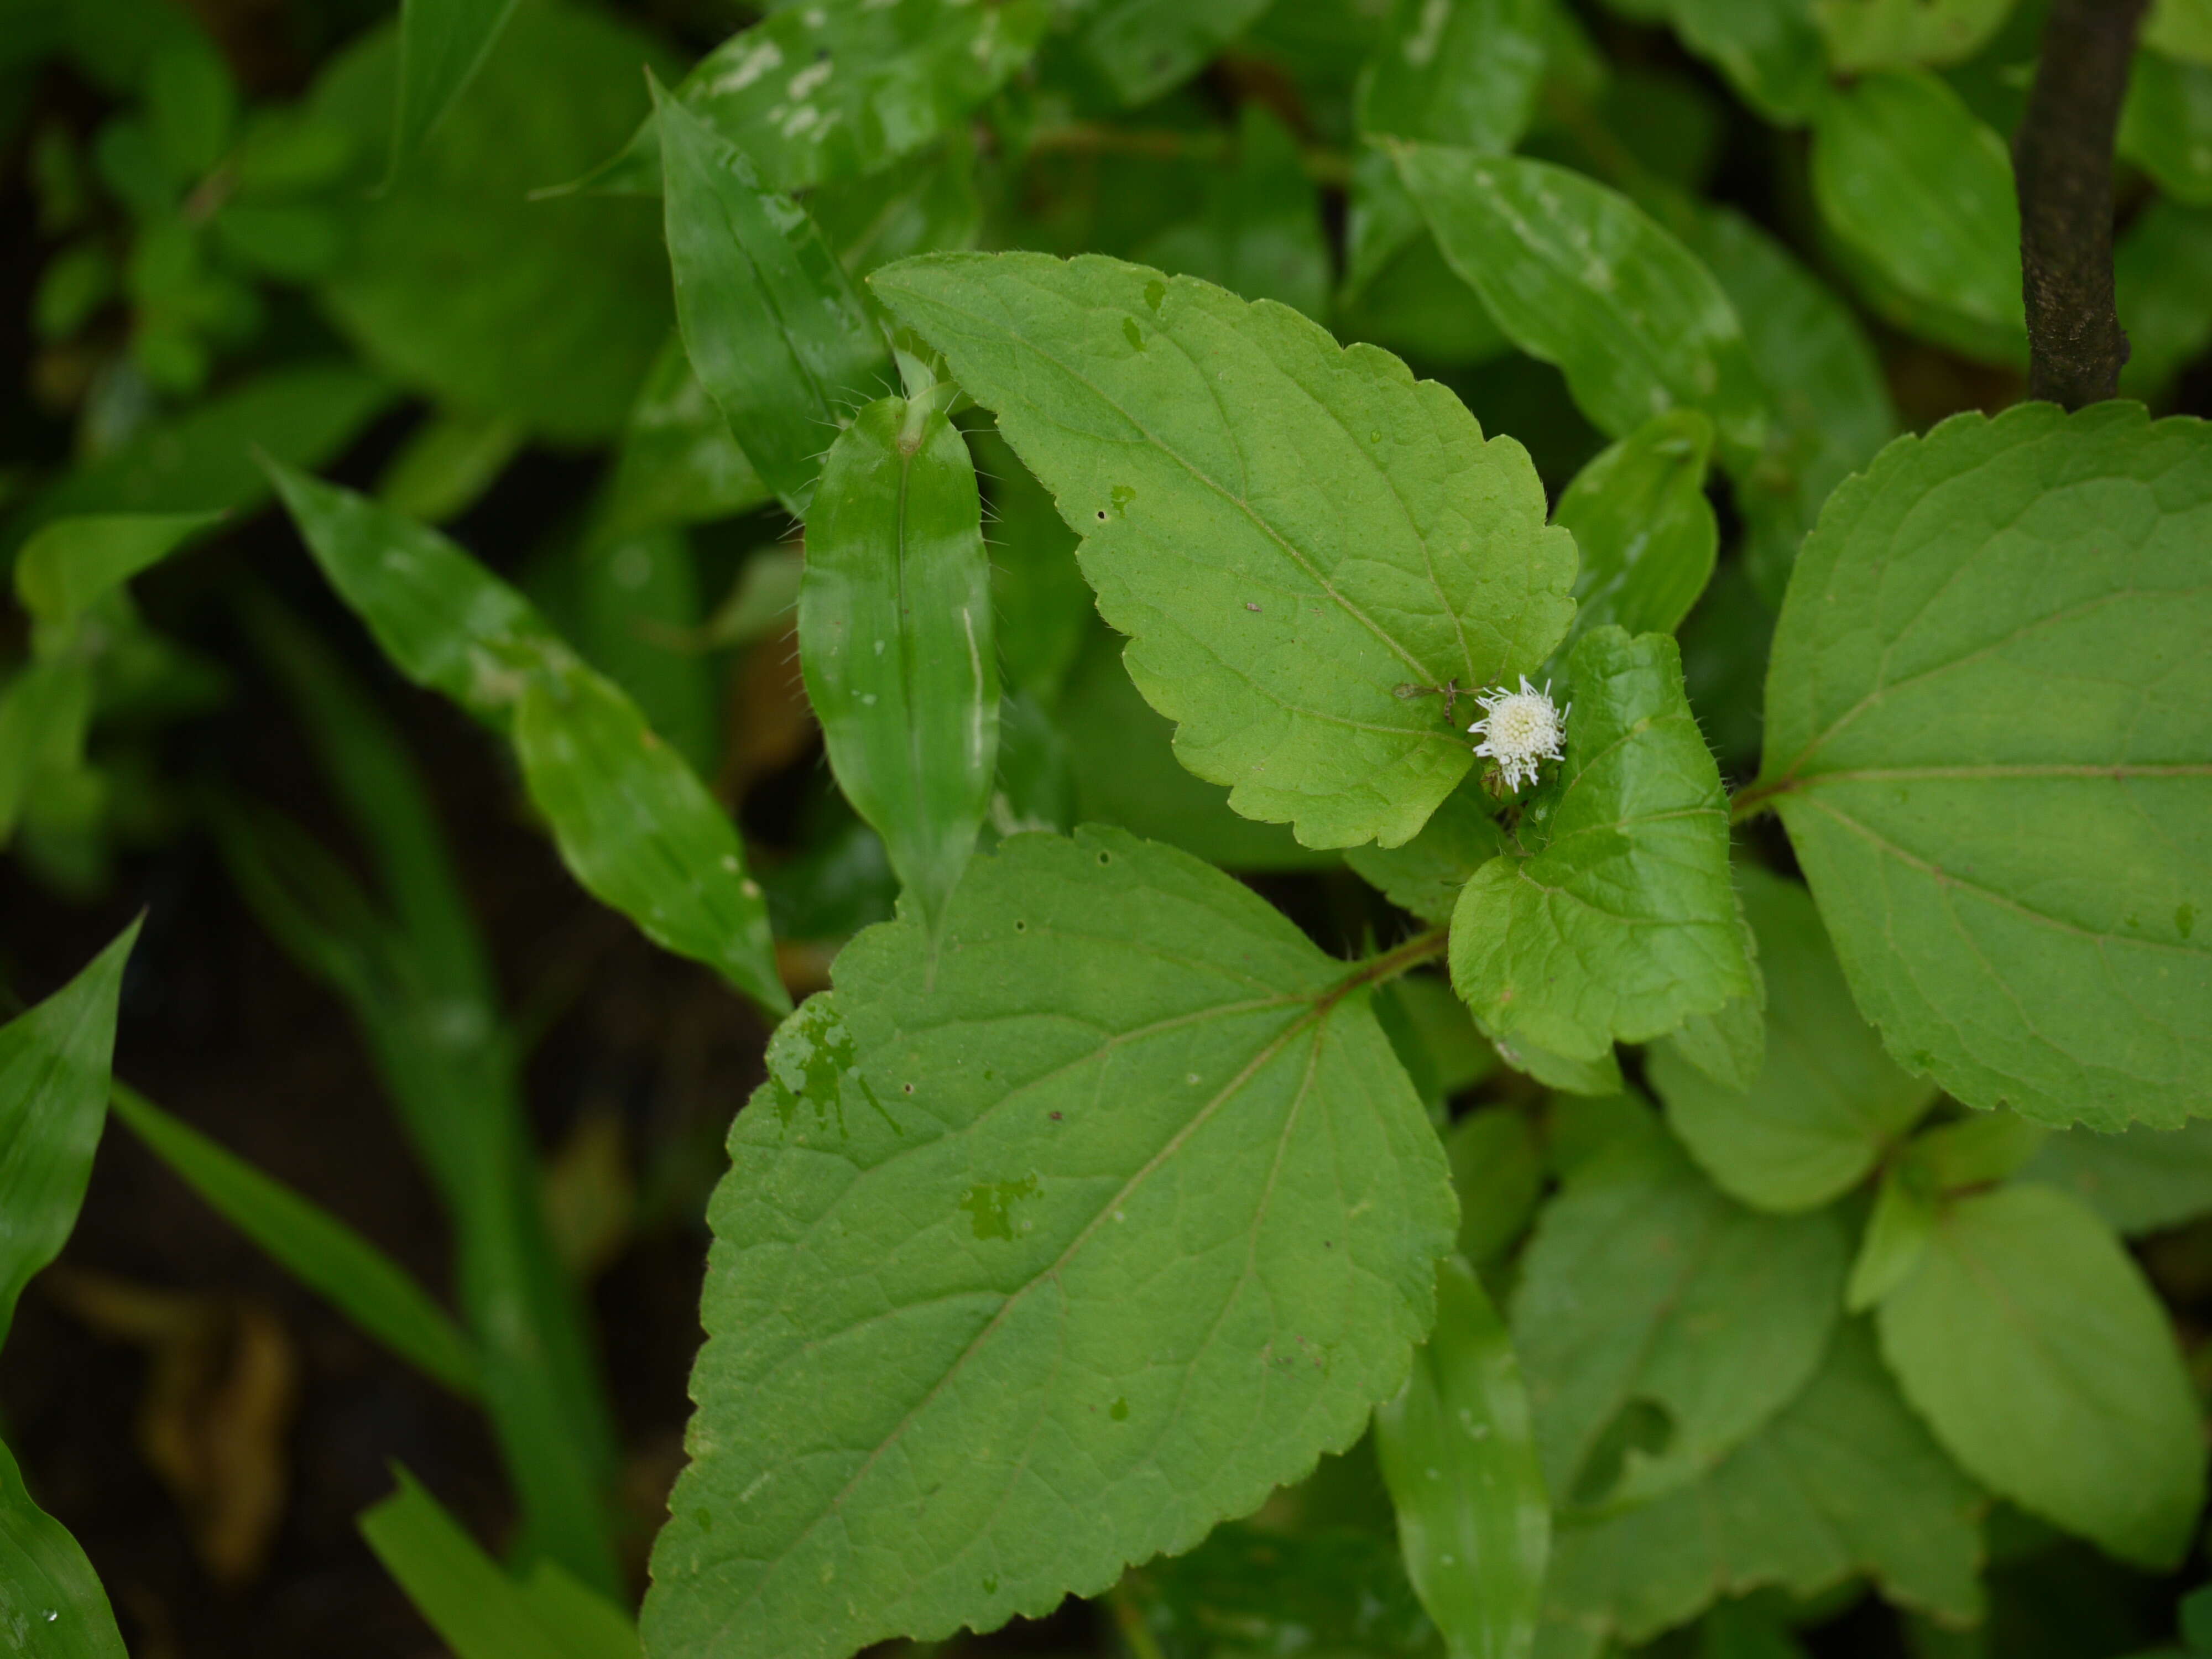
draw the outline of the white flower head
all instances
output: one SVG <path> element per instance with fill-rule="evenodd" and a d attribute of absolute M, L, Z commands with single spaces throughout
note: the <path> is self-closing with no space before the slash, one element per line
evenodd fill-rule
<path fill-rule="evenodd" d="M 1474 752 L 1494 761 L 1507 788 L 1516 788 L 1535 781 L 1540 761 L 1561 759 L 1565 721 L 1572 708 L 1558 708 L 1552 701 L 1550 682 L 1539 692 L 1523 674 L 1518 692 L 1499 686 L 1476 696 L 1486 714 L 1469 726 L 1468 732 L 1484 738 Z"/>

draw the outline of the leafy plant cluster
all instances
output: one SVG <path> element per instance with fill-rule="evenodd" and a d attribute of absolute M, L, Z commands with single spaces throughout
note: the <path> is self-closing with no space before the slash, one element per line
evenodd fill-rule
<path fill-rule="evenodd" d="M 2005 1599 L 2076 1546 L 2161 1576 L 2188 1559 L 2205 1504 L 2202 1370 L 2128 1242 L 2212 1212 L 2212 467 L 2201 421 L 2011 400 L 2027 349 L 2010 131 L 2033 82 L 2042 9 L 2024 0 L 823 0 L 774 7 L 696 60 L 575 0 L 418 0 L 343 45 L 296 100 L 249 101 L 187 15 L 151 0 L 10 4 L 8 53 L 69 61 L 111 112 L 26 135 L 49 248 L 32 311 L 44 384 L 78 422 L 72 463 L 19 481 L 8 538 L 25 647 L 0 696 L 0 833 L 48 884 L 94 892 L 116 851 L 198 822 L 271 932 L 346 1001 L 455 1224 L 457 1321 L 368 1242 L 107 1075 L 128 936 L 0 1035 L 0 1318 L 70 1231 L 107 1106 L 239 1227 L 495 1425 L 524 1526 L 512 1569 L 487 1558 L 410 1476 L 362 1530 L 457 1654 L 836 1658 L 892 1638 L 933 1644 L 1100 1597 L 1133 1653 L 1778 1654 L 1872 1595 L 1919 1655 L 2064 1651 Z M 394 669 L 477 720 L 578 884 L 781 1020 L 714 1194 L 692 1430 L 634 1630 L 610 1526 L 613 1429 L 576 1295 L 541 1215 L 508 1015 L 410 756 L 310 628 L 246 581 L 229 598 L 361 833 L 369 883 L 270 805 L 180 788 L 154 739 L 228 694 L 226 668 L 144 621 L 130 583 L 270 496 Z M 2212 340 L 2212 9 L 2158 0 L 2119 120 L 2125 391 L 2158 403 Z M 736 827 L 710 654 L 790 629 L 835 785 L 797 855 L 767 862 Z M 91 1566 L 0 1462 L 0 1603 L 55 1655 L 122 1651 Z M 443 534 L 526 445 L 609 452 L 595 494 L 518 586 Z M 1564 747 L 1519 788 L 1474 753 L 1478 696 L 1528 687 L 1564 710 Z M 314 476 L 403 396 L 427 405 L 371 494 Z M 1917 368 L 2002 403 L 1905 430 L 1891 394 Z M 1721 145 L 1776 160 L 1765 223 L 1708 191 Z M 1268 896 L 1320 892 L 1368 945 L 1337 957 Z M 823 988 L 791 946 L 842 941 Z"/>

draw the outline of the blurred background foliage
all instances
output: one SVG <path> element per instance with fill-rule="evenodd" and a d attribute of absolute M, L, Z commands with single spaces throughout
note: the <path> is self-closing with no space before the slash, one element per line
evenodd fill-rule
<path fill-rule="evenodd" d="M 761 1073 L 763 1018 L 710 972 L 656 951 L 563 876 L 502 750 L 440 700 L 401 684 L 271 515 L 259 456 L 332 475 L 451 533 L 529 594 L 590 664 L 624 689 L 741 825 L 793 994 L 820 987 L 841 940 L 888 914 L 896 890 L 882 847 L 833 787 L 795 663 L 793 522 L 726 429 L 676 339 L 655 177 L 635 170 L 648 69 L 669 84 L 757 18 L 733 0 L 524 0 L 451 112 L 394 159 L 398 41 L 382 0 L 0 0 L 0 568 L 43 527 L 80 514 L 175 514 L 181 551 L 79 610 L 0 609 L 0 987 L 42 996 L 143 907 L 118 1068 L 159 1100 L 104 1147 L 82 1224 L 0 1364 L 0 1417 L 43 1501 L 86 1544 L 140 1656 L 428 1653 L 434 1641 L 355 1528 L 402 1462 L 489 1539 L 562 1510 L 563 1481 L 614 1485 L 626 1519 L 556 1553 L 611 1591 L 633 1587 L 679 1456 L 709 1188 L 730 1115 Z M 806 144 L 775 109 L 742 112 L 769 182 L 798 191 L 848 274 L 927 247 L 1107 252 L 1274 300 L 1402 355 L 1528 447 L 1554 498 L 1605 443 L 1554 367 L 1514 348 L 1361 135 L 1392 131 L 1556 160 L 1622 191 L 1706 259 L 1735 302 L 1784 427 L 1777 467 L 1714 489 L 1723 561 L 1681 634 L 1691 699 L 1729 778 L 1756 764 L 1765 642 L 1795 544 L 1826 491 L 1896 431 L 2022 396 L 2016 234 L 2003 142 L 2022 111 L 2041 19 L 2037 0 L 1486 0 L 1448 94 L 1362 71 L 1394 21 L 1388 0 L 1034 0 L 999 9 L 1031 44 L 998 64 L 884 51 L 875 78 L 823 94 L 852 136 Z M 1330 854 L 1239 817 L 1175 761 L 1069 558 L 1074 538 L 986 423 L 972 434 L 988 494 L 1006 699 L 993 828 L 1116 822 L 1243 872 L 1332 950 L 1389 934 L 1393 912 Z M 1007 1652 L 1413 1656 L 1441 1650 L 1389 1542 L 1389 1510 L 1364 1449 L 1097 1607 L 960 1645 Z M 2002 1509 L 1991 1522 L 1990 1625 L 1970 1637 L 1893 1614 L 1856 1582 L 1808 1601 L 1764 1589 L 1659 1641 L 1653 1653 L 2097 1658 L 2173 1638 L 2176 1590 Z M 2202 4 L 2163 0 L 2122 123 L 2118 274 L 2130 393 L 2187 413 L 2212 404 L 2212 26 Z M 222 1222 L 170 1170 L 252 1210 L 223 1147 L 319 1203 L 459 1306 L 480 1349 L 428 1308 L 386 1307 L 387 1354 Z M 1385 1009 L 1436 1101 L 1476 1109 L 1498 1237 L 1462 1241 L 1477 1261 L 1501 1258 L 1575 1145 L 1580 1108 L 1420 1027 L 1424 981 Z M 2212 1232 L 2201 1222 L 2154 1233 L 2141 1253 L 2208 1372 Z M 535 1346 L 507 1355 L 483 1334 L 514 1296 Z"/>

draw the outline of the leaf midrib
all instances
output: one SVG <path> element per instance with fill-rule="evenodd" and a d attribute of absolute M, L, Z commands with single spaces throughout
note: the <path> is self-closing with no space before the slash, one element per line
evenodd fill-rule
<path fill-rule="evenodd" d="M 1076 380 L 1131 426 L 1146 444 L 1184 469 L 1193 479 L 1237 509 L 1349 617 L 1393 652 L 1403 663 L 1425 677 L 1431 672 L 1426 664 L 1342 593 L 1309 562 L 1303 553 L 1241 498 L 1170 447 L 1088 376 L 1036 342 L 1000 327 L 1025 349 Z M 1469 679 L 1479 679 L 1455 605 L 1443 592 L 1427 553 L 1427 541 L 1414 526 L 1407 512 L 1407 530 L 1422 547 L 1440 606 L 1460 634 Z M 1271 359 L 1269 364 L 1349 440 L 1353 435 L 1339 416 Z M 992 319 L 933 295 L 934 303 L 988 331 L 995 328 Z M 1153 337 L 1170 343 L 1199 373 L 1202 383 L 1212 386 L 1185 344 L 1162 325 Z M 1376 464 L 1371 463 L 1402 506 L 1403 498 L 1394 478 Z M 1233 422 L 1225 428 L 1232 443 L 1240 443 Z M 1122 318 L 1133 319 L 1132 313 L 1113 307 Z M 1365 456 L 1354 440 L 1354 451 Z"/>
<path fill-rule="evenodd" d="M 1865 822 L 1804 791 L 1795 791 L 1783 796 L 1777 805 L 1785 812 L 1793 801 L 1823 813 L 1870 843 L 1878 852 L 1935 880 L 1940 887 L 1956 887 L 2033 922 L 2075 936 L 2100 946 L 2107 942 L 2173 952 L 2185 957 L 2212 957 L 2212 936 L 2204 946 L 2113 933 L 2100 933 L 2036 908 L 2019 900 L 1920 857 L 1887 838 Z"/>
<path fill-rule="evenodd" d="M 719 1639 L 761 1600 L 768 1584 L 821 1525 L 838 1511 L 846 1498 L 998 1331 L 1030 1292 L 1048 1281 L 1054 1281 L 1116 1211 L 1255 1078 L 1308 1029 L 1322 1030 L 1337 1000 L 1328 992 L 1309 999 L 1310 1006 L 1286 1024 L 1214 1097 L 1202 1106 L 1093 1214 L 1054 1260 L 1008 1294 L 999 1309 L 834 1495 L 775 1558 L 763 1562 L 760 1579 L 716 1628 Z"/>

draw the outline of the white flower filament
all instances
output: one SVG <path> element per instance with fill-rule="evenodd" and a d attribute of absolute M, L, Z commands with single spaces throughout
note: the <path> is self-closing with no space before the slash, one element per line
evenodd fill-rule
<path fill-rule="evenodd" d="M 1571 703 L 1560 709 L 1552 702 L 1550 683 L 1538 691 L 1523 674 L 1517 692 L 1501 685 L 1478 696 L 1476 701 L 1486 714 L 1468 729 L 1484 740 L 1476 745 L 1474 754 L 1493 760 L 1507 787 L 1516 788 L 1535 781 L 1540 761 L 1561 759 L 1565 720 L 1571 712 Z"/>

